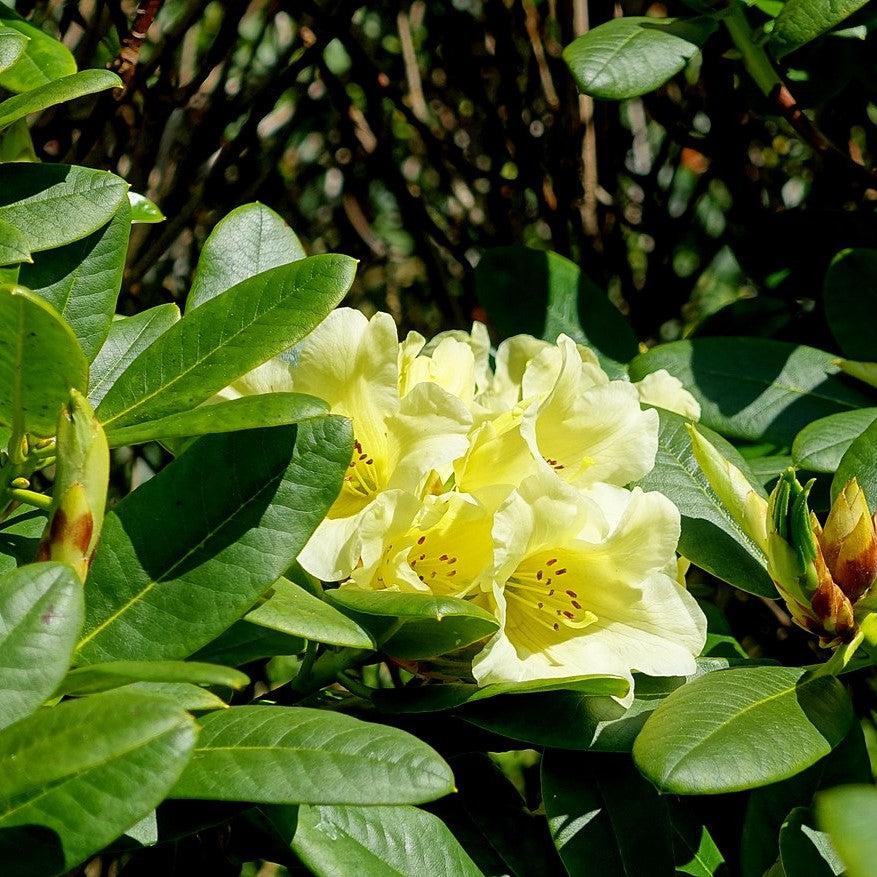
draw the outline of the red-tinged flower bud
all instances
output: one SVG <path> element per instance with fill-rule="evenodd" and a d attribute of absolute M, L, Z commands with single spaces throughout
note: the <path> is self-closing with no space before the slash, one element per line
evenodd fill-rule
<path fill-rule="evenodd" d="M 71 391 L 71 397 L 60 414 L 56 442 L 56 475 L 49 519 L 38 549 L 37 559 L 58 561 L 70 565 L 84 583 L 102 528 L 109 473 L 109 451 L 105 435 L 87 400 L 76 391 Z"/>
<path fill-rule="evenodd" d="M 854 477 L 847 484 L 836 498 L 819 538 L 826 564 L 832 577 L 853 604 L 869 591 L 877 576 L 877 532 L 864 494 Z"/>

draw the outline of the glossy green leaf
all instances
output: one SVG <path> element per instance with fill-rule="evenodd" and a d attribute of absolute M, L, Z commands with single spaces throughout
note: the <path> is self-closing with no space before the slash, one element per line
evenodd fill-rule
<path fill-rule="evenodd" d="M 86 585 L 89 595 L 84 635 L 78 646 L 79 660 L 89 663 L 110 660 L 156 660 L 184 658 L 212 640 L 243 615 L 294 560 L 336 497 L 350 458 L 352 439 L 349 421 L 334 417 L 307 420 L 302 425 L 211 436 L 200 439 L 170 465 L 123 500 L 105 519 L 102 538 Z"/>
<path fill-rule="evenodd" d="M 791 877 L 839 877 L 844 869 L 835 851 L 827 834 L 814 828 L 813 815 L 809 807 L 798 807 L 791 811 L 780 830 L 779 837 L 780 860 L 785 874 Z"/>
<path fill-rule="evenodd" d="M 543 755 L 542 766 L 543 803 L 554 843 L 569 874 L 598 874 L 602 877 L 632 877 L 636 875 L 674 875 L 674 861 L 669 819 L 666 806 L 652 785 L 647 783 L 628 760 L 599 761 L 587 754 L 550 750 Z"/>
<path fill-rule="evenodd" d="M 278 214 L 263 204 L 256 202 L 238 207 L 220 221 L 206 240 L 199 259 L 186 304 L 188 312 L 228 289 L 265 271 L 303 259 L 306 254 L 297 236 Z"/>
<path fill-rule="evenodd" d="M 475 292 L 499 332 L 506 336 L 525 332 L 553 342 L 562 333 L 592 348 L 609 374 L 616 377 L 623 372 L 623 365 L 637 354 L 637 342 L 630 325 L 601 289 L 571 261 L 556 253 L 517 246 L 491 248 L 482 257 L 475 271 Z M 519 295 L 521 289 L 527 289 L 527 295 Z"/>
<path fill-rule="evenodd" d="M 131 224 L 153 224 L 163 222 L 166 218 L 157 205 L 144 195 L 129 190 L 128 195 L 131 211 Z"/>
<path fill-rule="evenodd" d="M 648 718 L 634 745 L 633 755 L 641 771 L 661 790 L 677 794 L 714 794 L 754 788 L 776 782 L 802 771 L 831 751 L 845 737 L 854 716 L 844 688 L 833 676 L 807 677 L 804 668 L 760 666 L 730 669 L 700 677 L 671 693 Z"/>
<path fill-rule="evenodd" d="M 590 30 L 565 48 L 563 56 L 580 90 L 593 97 L 615 100 L 636 97 L 657 89 L 684 68 L 715 28 L 715 23 L 709 19 L 693 20 L 631 16 L 613 19 Z"/>
<path fill-rule="evenodd" d="M 52 563 L 38 563 L 24 567 L 0 577 L 0 707 L 0 728 L 5 727 L 29 714 L 51 695 L 69 667 L 72 652 L 82 624 L 84 609 L 82 586 L 68 566 Z"/>
<path fill-rule="evenodd" d="M 126 199 L 127 183 L 113 174 L 88 168 L 56 164 L 0 163 L 0 220 L 17 228 L 33 253 L 66 245 L 89 235 L 106 225 L 117 212 Z"/>
<path fill-rule="evenodd" d="M 304 394 L 288 393 L 269 393 L 210 403 L 190 410 L 186 410 L 155 420 L 109 430 L 107 437 L 111 447 L 136 444 L 159 439 L 180 438 L 237 431 L 260 427 L 283 426 L 328 413 L 328 405 L 321 400 Z"/>
<path fill-rule="evenodd" d="M 231 668 L 214 664 L 190 661 L 115 661 L 79 667 L 69 672 L 55 694 L 80 696 L 108 690 L 137 682 L 174 683 L 188 683 L 200 686 L 217 686 L 239 689 L 249 684 L 249 678 L 241 672 Z"/>
<path fill-rule="evenodd" d="M 122 85 L 121 81 L 117 75 L 107 70 L 85 70 L 56 80 L 28 91 L 0 101 L 0 129 L 31 114 L 40 112 L 52 106 Z"/>
<path fill-rule="evenodd" d="M 97 406 L 118 378 L 137 356 L 180 319 L 180 311 L 176 304 L 168 303 L 151 308 L 131 317 L 118 317 L 113 320 L 106 340 L 91 365 L 88 398 L 93 407 Z"/>
<path fill-rule="evenodd" d="M 173 797 L 273 803 L 378 804 L 422 803 L 451 792 L 454 780 L 448 765 L 428 745 L 398 729 L 368 723 L 337 713 L 298 707 L 246 706 L 209 714 L 201 719 L 202 731 L 191 761 L 172 792 Z"/>
<path fill-rule="evenodd" d="M 136 682 L 119 687 L 118 691 L 141 693 L 163 697 L 172 701 L 185 710 L 201 712 L 227 708 L 228 704 L 216 694 L 192 683 L 182 682 Z"/>
<path fill-rule="evenodd" d="M 381 649 L 396 657 L 413 660 L 431 657 L 458 649 L 487 637 L 497 630 L 498 623 L 492 614 L 471 602 L 455 598 L 428 594 L 343 588 L 327 591 L 325 595 L 328 601 L 352 617 L 381 641 Z M 401 623 L 397 632 L 385 638 L 387 630 Z"/>
<path fill-rule="evenodd" d="M 776 591 L 766 569 L 767 561 L 762 551 L 738 525 L 710 486 L 694 457 L 685 418 L 667 411 L 659 410 L 660 424 L 658 451 L 654 469 L 637 483 L 645 490 L 656 490 L 665 494 L 678 507 L 682 517 L 682 531 L 678 551 L 696 565 L 743 590 L 763 596 L 774 596 Z M 746 463 L 731 445 L 710 430 L 698 427 L 711 443 L 745 473 L 749 472 Z M 763 493 L 761 486 L 753 477 L 753 488 Z"/>
<path fill-rule="evenodd" d="M 779 856 L 779 831 L 788 814 L 797 807 L 810 807 L 816 792 L 841 784 L 871 782 L 870 760 L 860 724 L 854 722 L 846 738 L 828 755 L 806 770 L 784 781 L 754 790 L 748 797 L 740 849 L 740 869 L 742 877 L 762 877 Z"/>
<path fill-rule="evenodd" d="M 555 691 L 575 693 L 579 696 L 626 697 L 630 684 L 621 677 L 591 675 L 554 680 L 533 680 L 516 683 L 497 683 L 481 686 L 465 683 L 444 683 L 408 689 L 394 689 L 376 690 L 373 698 L 376 705 L 387 712 L 420 713 L 442 711 L 500 696 L 523 695 Z M 508 704 L 514 710 L 514 700 Z"/>
<path fill-rule="evenodd" d="M 26 236 L 16 227 L 0 220 L 0 265 L 14 265 L 31 260 L 31 255 Z"/>
<path fill-rule="evenodd" d="M 787 0 L 777 18 L 770 34 L 768 43 L 775 56 L 781 57 L 808 43 L 829 31 L 867 4 L 867 0 Z"/>
<path fill-rule="evenodd" d="M 0 73 L 2 73 L 15 63 L 21 56 L 25 50 L 28 42 L 28 37 L 22 33 L 4 25 L 0 24 Z"/>
<path fill-rule="evenodd" d="M 26 120 L 22 119 L 12 124 L 0 132 L 0 162 L 35 162 L 40 161 L 35 152 L 32 138 Z"/>
<path fill-rule="evenodd" d="M 829 416 L 810 423 L 796 436 L 792 448 L 794 462 L 796 466 L 814 472 L 834 473 L 840 464 L 842 457 L 853 441 L 867 429 L 877 418 L 877 408 L 863 408 L 857 410 Z"/>
<path fill-rule="evenodd" d="M 301 340 L 340 302 L 352 283 L 356 262 L 345 255 L 320 255 L 268 270 L 236 285 L 185 316 L 138 356 L 107 392 L 96 411 L 105 426 L 118 427 L 155 419 L 198 405 L 242 375 Z"/>
<path fill-rule="evenodd" d="M 60 409 L 73 388 L 84 392 L 88 374 L 88 365 L 74 334 L 53 308 L 40 297 L 20 286 L 0 285 L 0 423 L 40 435 L 54 435 Z"/>
<path fill-rule="evenodd" d="M 301 861 L 317 877 L 335 877 L 342 874 L 355 874 L 360 877 L 481 877 L 481 872 L 446 827 L 437 817 L 411 806 L 376 807 L 302 806 L 299 810 L 292 848 Z"/>
<path fill-rule="evenodd" d="M 77 69 L 73 56 L 63 43 L 21 18 L 9 4 L 0 3 L 0 26 L 15 31 L 28 39 L 23 52 L 14 64 L 0 73 L 0 87 L 13 92 L 23 92 L 40 86 L 59 78 L 75 73 Z"/>
<path fill-rule="evenodd" d="M 313 641 L 359 649 L 372 649 L 375 645 L 370 635 L 353 620 L 325 601 L 320 599 L 286 578 L 280 578 L 273 584 L 273 591 L 269 598 L 245 616 L 247 621 L 256 625 Z"/>
<path fill-rule="evenodd" d="M 635 381 L 654 371 L 664 368 L 679 379 L 697 397 L 702 409 L 701 423 L 728 437 L 756 442 L 766 441 L 790 447 L 798 432 L 813 420 L 830 415 L 872 405 L 873 399 L 839 376 L 835 355 L 806 346 L 758 338 L 706 337 L 660 345 L 637 357 L 630 365 L 630 377 Z"/>
<path fill-rule="evenodd" d="M 854 249 L 845 251 L 838 255 L 831 264 L 825 278 L 823 302 L 828 325 L 845 356 L 850 359 L 870 361 L 876 358 L 873 319 L 877 303 L 877 249 Z M 845 3 L 841 0 L 836 5 L 842 7 Z M 813 7 L 825 5 L 812 3 Z"/>
<path fill-rule="evenodd" d="M 4 847 L 18 848 L 13 870 L 3 870 L 8 874 L 55 874 L 69 870 L 96 852 L 154 809 L 180 774 L 195 744 L 196 726 L 190 716 L 166 698 L 130 692 L 114 691 L 46 708 L 0 732 L 0 760 L 4 765 L 3 781 L 0 785 L 0 832 Z M 25 836 L 35 829 L 41 842 L 15 844 L 16 827 Z"/>
<path fill-rule="evenodd" d="M 865 494 L 872 513 L 877 509 L 877 421 L 866 428 L 864 432 L 853 441 L 843 455 L 832 482 L 831 495 L 833 500 L 851 478 L 855 477 Z"/>
<path fill-rule="evenodd" d="M 31 563 L 35 557 L 39 541 L 47 520 L 45 512 L 32 508 L 18 511 L 0 524 L 0 574 L 12 571 L 22 565 Z"/>
<path fill-rule="evenodd" d="M 244 619 L 236 622 L 221 634 L 191 656 L 198 660 L 224 664 L 230 666 L 241 666 L 256 660 L 282 655 L 295 655 L 305 650 L 305 643 L 302 639 L 254 624 Z"/>
<path fill-rule="evenodd" d="M 53 305 L 74 331 L 87 358 L 91 361 L 98 354 L 109 333 L 122 281 L 130 232 L 130 209 L 124 200 L 119 209 L 107 225 L 86 237 L 62 247 L 38 254 L 33 263 L 21 267 L 20 282 Z"/>
<path fill-rule="evenodd" d="M 853 785 L 837 788 L 821 793 L 816 800 L 816 812 L 819 826 L 828 833 L 846 869 L 847 877 L 871 877 L 877 856 L 877 788 L 870 785 Z"/>

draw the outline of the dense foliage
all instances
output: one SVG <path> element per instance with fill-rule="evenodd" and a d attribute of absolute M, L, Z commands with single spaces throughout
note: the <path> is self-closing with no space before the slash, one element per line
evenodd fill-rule
<path fill-rule="evenodd" d="M 873 242 L 873 11 L 860 0 L 769 0 L 608 10 L 595 3 L 481 2 L 391 4 L 146 2 L 136 9 L 110 2 L 0 4 L 0 782 L 0 873 L 11 874 L 576 875 L 871 875 L 877 851 L 877 354 L 877 254 Z"/>

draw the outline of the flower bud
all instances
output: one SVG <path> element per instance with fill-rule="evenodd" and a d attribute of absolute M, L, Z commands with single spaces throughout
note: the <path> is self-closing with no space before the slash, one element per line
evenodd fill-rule
<path fill-rule="evenodd" d="M 104 432 L 85 397 L 73 390 L 60 415 L 56 440 L 56 471 L 52 507 L 38 550 L 37 559 L 58 561 L 70 565 L 84 583 L 102 528 L 109 475 L 109 449 Z"/>
<path fill-rule="evenodd" d="M 825 559 L 820 539 L 821 529 L 814 515 L 808 509 L 808 499 L 813 481 L 802 487 L 795 477 L 794 470 L 788 469 L 780 478 L 771 495 L 768 506 L 768 565 L 770 574 L 778 590 L 784 598 L 795 622 L 806 630 L 819 634 L 825 645 L 846 641 L 854 634 L 856 626 L 851 601 L 834 580 Z"/>
<path fill-rule="evenodd" d="M 855 603 L 869 591 L 877 577 L 877 532 L 865 496 L 854 477 L 846 485 L 836 498 L 823 529 L 818 534 L 826 564 L 834 580 L 844 592 L 851 602 Z"/>

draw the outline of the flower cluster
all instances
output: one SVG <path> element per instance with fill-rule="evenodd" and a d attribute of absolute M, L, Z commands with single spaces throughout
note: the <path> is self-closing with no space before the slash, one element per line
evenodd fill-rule
<path fill-rule="evenodd" d="M 472 600 L 496 614 L 501 628 L 473 660 L 473 674 L 480 684 L 605 673 L 630 678 L 632 670 L 654 675 L 690 675 L 705 638 L 705 618 L 678 578 L 676 552 L 680 529 L 679 510 L 663 495 L 625 487 L 651 471 L 657 450 L 658 414 L 646 402 L 697 417 L 697 402 L 665 371 L 639 384 L 609 378 L 592 352 L 563 335 L 553 344 L 518 335 L 499 344 L 492 369 L 486 327 L 476 323 L 471 333 L 444 333 L 429 342 L 416 332 L 399 342 L 394 321 L 382 312 L 368 319 L 358 311 L 340 308 L 299 346 L 228 388 L 227 395 L 292 389 L 321 397 L 354 424 L 355 448 L 339 498 L 298 559 L 311 574 L 346 587 L 424 592 Z"/>

